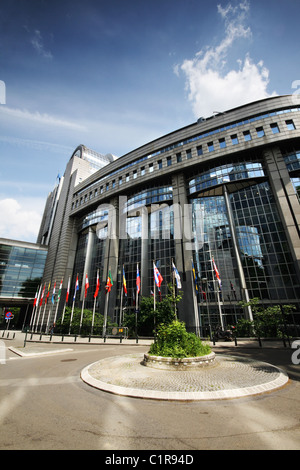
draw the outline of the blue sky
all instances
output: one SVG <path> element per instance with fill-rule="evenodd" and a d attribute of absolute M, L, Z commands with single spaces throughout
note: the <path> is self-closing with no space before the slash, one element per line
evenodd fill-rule
<path fill-rule="evenodd" d="M 8 0 L 0 3 L 0 147 L 0 237 L 35 241 L 46 197 L 53 188 L 58 173 L 62 174 L 73 151 L 80 143 L 101 153 L 111 153 L 120 156 L 153 139 L 194 122 L 197 118 L 276 94 L 294 93 L 293 82 L 300 80 L 299 33 L 300 2 L 296 0 L 203 1 L 199 0 L 109 0 Z"/>

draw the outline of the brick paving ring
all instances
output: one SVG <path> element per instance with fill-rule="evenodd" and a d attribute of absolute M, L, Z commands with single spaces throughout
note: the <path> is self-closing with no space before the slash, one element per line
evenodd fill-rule
<path fill-rule="evenodd" d="M 284 371 L 270 364 L 246 358 L 216 354 L 213 362 L 205 367 L 194 369 L 168 370 L 144 366 L 144 355 L 140 353 L 107 358 L 90 364 L 81 371 L 81 377 L 84 382 L 93 387 L 103 391 L 123 396 L 150 399 L 188 401 L 225 399 L 245 397 L 260 394 L 278 389 L 286 385 L 289 379 Z"/>

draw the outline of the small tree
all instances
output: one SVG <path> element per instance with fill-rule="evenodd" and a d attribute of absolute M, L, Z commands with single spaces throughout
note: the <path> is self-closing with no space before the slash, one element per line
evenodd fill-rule
<path fill-rule="evenodd" d="M 77 334 L 79 333 L 79 329 L 81 334 L 88 334 L 91 332 L 92 322 L 92 318 L 93 312 L 88 309 L 83 309 L 82 323 L 81 330 L 80 328 L 81 308 L 74 308 L 72 321 L 71 332 Z M 65 312 L 63 324 L 59 318 L 56 325 L 56 330 L 62 333 L 68 333 L 69 331 L 70 322 L 72 309 L 71 307 L 66 307 Z M 93 329 L 93 334 L 97 335 L 101 335 L 103 330 L 104 316 L 98 312 L 95 312 L 94 324 Z M 117 326 L 113 321 L 112 323 L 108 316 L 107 322 L 107 326 Z"/>
<path fill-rule="evenodd" d="M 185 357 L 194 357 L 206 355 L 210 353 L 211 349 L 209 345 L 204 343 L 193 333 L 187 333 L 184 323 L 174 319 L 171 323 L 167 324 L 161 323 L 157 330 L 157 339 L 151 346 L 149 352 L 151 354 L 166 357 L 176 357 L 180 358 Z"/>
<path fill-rule="evenodd" d="M 173 286 L 168 284 L 169 292 L 162 300 L 156 300 L 156 308 L 154 313 L 154 296 L 146 297 L 142 297 L 140 303 L 140 309 L 137 318 L 137 327 L 139 334 L 148 335 L 152 335 L 154 331 L 154 318 L 156 327 L 161 323 L 170 324 L 175 318 L 175 311 L 177 311 L 177 305 L 182 299 L 181 293 L 174 295 Z M 125 314 L 124 321 L 124 326 L 127 326 L 134 333 L 136 326 L 136 317 L 134 312 Z"/>
<path fill-rule="evenodd" d="M 240 302 L 241 307 L 245 307 L 250 306 L 254 315 L 254 319 L 252 323 L 253 328 L 257 336 L 272 337 L 277 337 L 282 338 L 284 334 L 285 325 L 287 317 L 295 307 L 292 305 L 283 305 L 282 307 L 279 305 L 273 305 L 265 306 L 261 304 L 259 298 L 254 298 L 247 302 Z"/>

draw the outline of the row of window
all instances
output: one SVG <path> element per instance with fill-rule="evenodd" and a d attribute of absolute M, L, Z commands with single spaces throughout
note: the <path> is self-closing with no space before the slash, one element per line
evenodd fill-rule
<path fill-rule="evenodd" d="M 260 138 L 265 136 L 265 132 L 263 126 L 258 126 L 260 127 L 256 127 L 256 137 Z M 252 140 L 252 136 L 250 130 L 244 130 L 243 133 L 244 141 L 246 142 Z M 232 146 L 239 144 L 238 135 L 233 133 L 230 137 Z M 277 123 L 269 124 L 273 134 L 276 134 L 280 132 L 279 127 Z M 293 120 L 286 120 L 285 122 L 288 130 L 294 130 L 295 126 Z M 218 139 L 219 148 L 222 149 L 227 147 L 227 143 L 225 138 Z M 215 150 L 215 145 L 214 141 L 212 141 L 207 143 L 208 152 L 211 152 Z M 202 146 L 197 146 L 197 152 L 198 156 L 203 154 L 203 150 Z"/>
<path fill-rule="evenodd" d="M 125 182 L 130 182 L 130 173 L 126 173 L 126 174 L 107 182 L 99 187 L 98 186 L 94 189 L 82 196 L 74 202 L 72 204 L 72 210 L 78 207 L 89 200 L 105 192 L 120 186 Z M 140 166 L 140 176 L 144 176 L 146 172 L 151 173 L 156 169 L 159 170 L 163 168 L 163 160 L 161 159 L 156 162 L 152 162 L 147 165 Z M 183 152 L 178 152 L 176 155 L 176 163 L 182 163 L 184 156 L 187 161 L 192 158 L 192 149 L 188 149 Z M 253 140 L 250 130 L 246 130 L 242 132 L 245 142 Z M 265 132 L 263 126 L 256 127 L 256 136 L 260 138 L 265 136 Z M 281 132 L 277 123 L 271 123 L 270 125 L 273 135 Z M 287 130 L 294 130 L 295 126 L 294 121 L 290 119 L 285 121 Z M 218 138 L 219 149 L 227 148 L 227 142 L 225 138 Z M 233 146 L 239 144 L 238 134 L 233 134 L 229 137 Z M 207 142 L 207 150 L 209 153 L 214 151 L 216 143 L 213 141 Z M 202 145 L 196 146 L 197 156 L 203 155 L 204 149 Z M 166 156 L 166 166 L 169 167 L 172 165 L 172 156 Z M 135 180 L 138 176 L 138 170 L 134 169 L 132 175 L 132 179 Z"/>

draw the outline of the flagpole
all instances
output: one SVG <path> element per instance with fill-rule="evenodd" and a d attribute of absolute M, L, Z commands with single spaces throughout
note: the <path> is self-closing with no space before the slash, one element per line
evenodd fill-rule
<path fill-rule="evenodd" d="M 111 268 L 109 267 L 108 277 L 107 278 L 106 285 L 105 287 L 107 288 L 105 302 L 104 320 L 103 327 L 103 331 L 102 336 L 105 337 L 106 335 L 107 322 L 108 308 L 108 304 L 109 296 L 112 284 L 111 272 Z"/>
<path fill-rule="evenodd" d="M 48 330 L 50 318 L 52 314 L 52 309 L 53 309 L 52 305 L 54 305 L 55 301 L 55 293 L 56 285 L 56 281 L 55 279 L 53 290 L 51 301 L 51 305 L 49 311 L 47 319 L 47 323 L 45 331 L 46 333 Z"/>
<path fill-rule="evenodd" d="M 69 277 L 68 284 L 67 288 L 66 299 L 65 299 L 63 312 L 61 320 L 61 325 L 63 324 L 65 313 L 66 305 L 68 296 L 69 296 L 70 280 L 70 275 Z"/>
<path fill-rule="evenodd" d="M 195 281 L 193 271 L 191 271 L 192 289 L 193 295 L 194 311 L 195 321 L 196 335 L 199 336 L 200 336 L 199 314 L 198 307 L 198 301 L 195 290 Z M 193 263 L 193 259 L 192 262 L 192 267 L 194 266 Z M 194 270 L 195 272 L 195 267 Z"/>
<path fill-rule="evenodd" d="M 137 294 L 136 298 L 135 315 L 135 322 L 136 338 L 136 342 L 138 342 L 138 338 L 137 323 L 138 305 L 139 297 L 140 283 L 140 276 L 138 264 L 137 262 L 137 267 L 136 282 Z M 139 281 L 137 278 L 138 274 L 139 276 Z M 139 284 L 137 284 L 137 280 L 138 282 Z"/>
<path fill-rule="evenodd" d="M 54 318 L 53 323 L 54 326 L 56 323 L 57 316 L 59 303 L 60 301 L 61 292 L 63 280 L 61 280 L 61 281 L 58 294 L 57 301 L 56 309 Z"/>
<path fill-rule="evenodd" d="M 44 319 L 46 307 L 47 303 L 45 298 L 45 301 L 43 313 L 40 327 L 40 332 L 42 331 L 42 327 Z"/>
<path fill-rule="evenodd" d="M 155 276 L 155 263 L 153 260 L 153 276 L 154 280 L 153 283 L 154 301 L 154 340 L 156 340 L 156 290 L 155 285 L 156 287 Z"/>
<path fill-rule="evenodd" d="M 173 294 L 174 310 L 175 320 L 177 320 L 177 311 L 175 297 L 176 299 L 175 291 L 176 287 L 175 286 L 175 274 L 173 258 L 171 260 L 172 281 L 173 287 Z"/>
<path fill-rule="evenodd" d="M 37 319 L 35 327 L 35 332 L 37 332 L 38 328 L 40 315 L 41 311 L 41 305 L 39 305 L 39 307 Z"/>
<path fill-rule="evenodd" d="M 78 272 L 77 274 L 75 288 L 75 290 L 73 298 L 72 308 L 70 320 L 69 329 L 69 335 L 70 335 L 72 323 L 74 310 L 74 307 L 76 295 L 76 291 L 78 276 Z"/>
<path fill-rule="evenodd" d="M 85 301 L 85 297 L 83 298 L 82 307 L 80 321 L 79 329 L 79 333 L 80 335 L 82 325 L 83 313 Z"/>
<path fill-rule="evenodd" d="M 34 328 L 36 316 L 37 311 L 38 307 L 41 290 L 41 286 L 40 284 L 38 290 L 37 288 L 36 301 L 33 310 L 31 318 L 30 327 L 30 331 L 33 327 Z"/>
<path fill-rule="evenodd" d="M 122 278 L 122 282 L 121 295 L 120 306 L 119 323 L 120 328 L 122 324 L 122 315 L 123 301 L 124 285 L 124 266 L 123 264 Z"/>
<path fill-rule="evenodd" d="M 96 290 L 94 294 L 94 298 L 93 313 L 92 319 L 91 334 L 93 334 L 94 321 L 95 317 L 95 313 L 96 303 L 99 292 L 100 282 L 99 273 L 99 269 L 97 269 L 96 284 Z"/>
<path fill-rule="evenodd" d="M 106 292 L 105 304 L 104 317 L 103 328 L 102 337 L 105 337 L 106 335 L 107 316 L 108 310 L 108 305 L 109 291 Z"/>
<path fill-rule="evenodd" d="M 222 330 L 224 330 L 224 326 L 222 314 L 220 299 L 219 293 L 219 289 L 216 290 L 217 295 L 217 299 L 219 312 L 221 326 Z M 211 266 L 213 273 L 213 284 L 215 289 L 215 285 L 216 279 L 215 281 L 214 277 L 216 274 L 216 272 L 214 266 L 214 258 L 210 250 Z M 219 283 L 218 284 L 219 286 Z"/>

